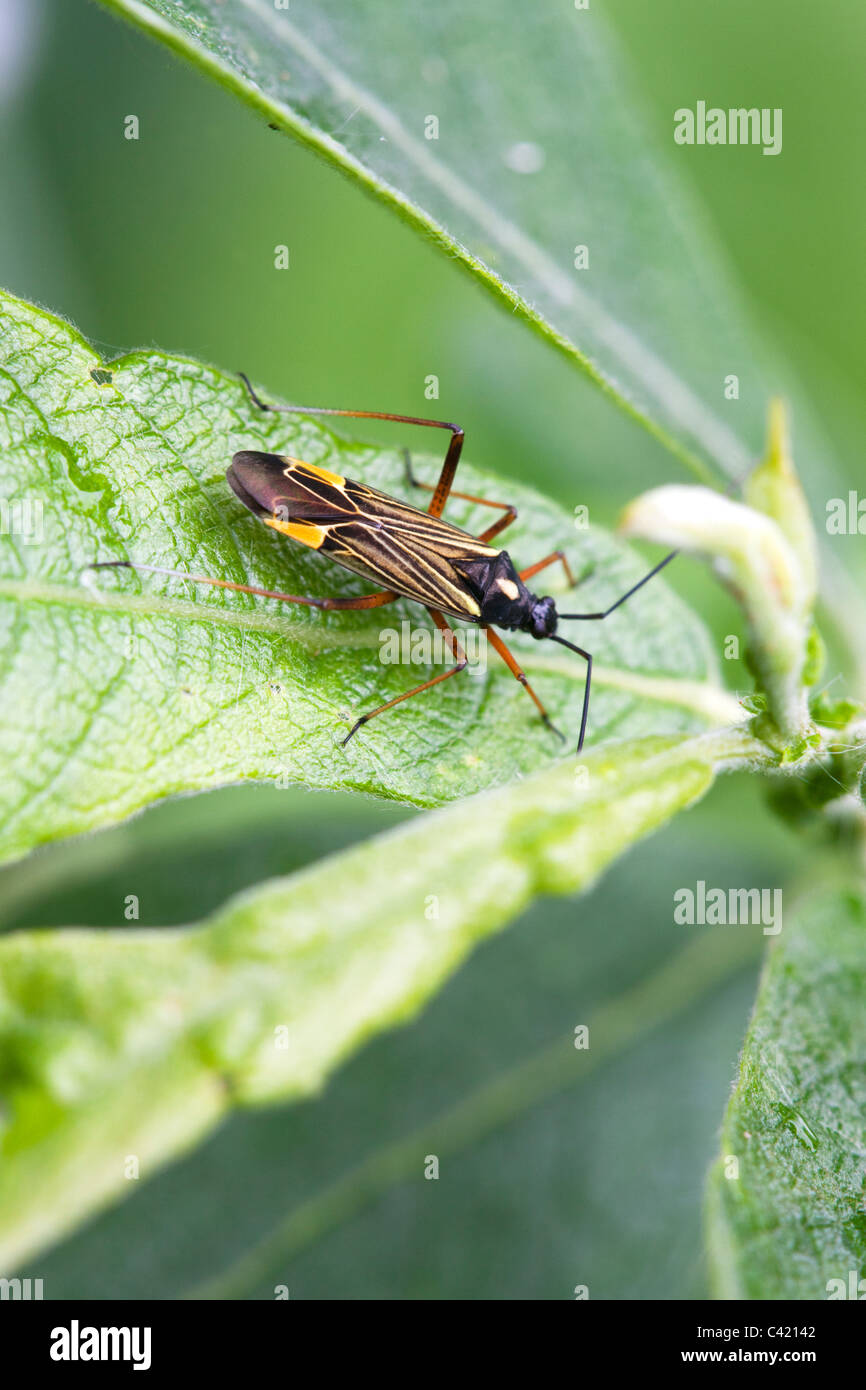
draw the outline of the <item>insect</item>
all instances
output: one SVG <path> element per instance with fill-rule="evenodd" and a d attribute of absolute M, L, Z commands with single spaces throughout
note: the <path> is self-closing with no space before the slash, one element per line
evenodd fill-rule
<path fill-rule="evenodd" d="M 251 594 L 330 611 L 380 608 L 401 597 L 423 604 L 448 645 L 453 666 L 359 717 L 341 743 L 345 745 L 364 724 L 391 708 L 460 673 L 468 660 L 447 618 L 482 626 L 490 643 L 533 700 L 545 725 L 561 738 L 520 665 L 494 628 L 530 633 L 535 639 L 556 641 L 585 660 L 586 674 L 577 752 L 582 751 L 586 733 L 592 678 L 592 654 L 557 633 L 559 620 L 601 621 L 613 613 L 675 557 L 672 551 L 617 600 L 602 611 L 558 614 L 554 598 L 533 593 L 525 582 L 559 562 L 571 587 L 575 582 L 565 554 L 558 549 L 518 572 L 507 551 L 492 543 L 518 517 L 515 506 L 452 489 L 464 441 L 464 429 L 450 422 L 382 412 L 272 405 L 260 400 L 244 373 L 240 375 L 254 405 L 263 411 L 382 420 L 449 431 L 451 436 L 436 485 L 415 479 L 407 453 L 407 477 L 410 484 L 433 494 L 426 512 L 364 484 L 289 456 L 246 450 L 234 454 L 226 479 L 240 501 L 272 529 L 333 559 L 336 563 L 382 587 L 363 597 L 306 597 L 124 560 L 96 563 L 89 568 L 122 567 L 147 570 Z M 498 510 L 503 514 L 476 537 L 443 520 L 442 513 L 450 496 Z"/>

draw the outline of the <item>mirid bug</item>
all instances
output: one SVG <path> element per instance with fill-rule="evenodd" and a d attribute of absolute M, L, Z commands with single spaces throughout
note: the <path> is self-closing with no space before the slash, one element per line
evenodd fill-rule
<path fill-rule="evenodd" d="M 468 660 L 447 618 L 479 625 L 503 661 L 532 698 L 545 724 L 562 739 L 517 661 L 494 628 L 530 633 L 536 640 L 553 640 L 585 660 L 586 674 L 577 753 L 583 749 L 590 701 L 593 655 L 557 633 L 559 620 L 599 621 L 608 617 L 671 561 L 673 551 L 604 611 L 559 614 L 553 597 L 535 595 L 524 582 L 557 562 L 562 565 L 570 586 L 575 583 L 564 552 L 557 550 L 518 572 L 507 551 L 490 543 L 518 517 L 513 505 L 456 491 L 452 488 L 464 440 L 463 428 L 448 422 L 397 414 L 316 407 L 276 406 L 261 401 L 244 374 L 240 375 L 253 403 L 263 411 L 380 420 L 447 430 L 451 436 L 436 485 L 416 480 L 406 454 L 408 483 L 433 493 L 426 512 L 357 481 L 291 457 L 255 451 L 238 451 L 226 473 L 227 481 L 240 501 L 272 529 L 333 559 L 336 563 L 383 587 L 371 594 L 352 598 L 300 596 L 125 560 L 95 563 L 90 569 L 124 567 L 155 572 L 250 594 L 332 611 L 359 610 L 382 607 L 401 597 L 423 604 L 444 637 L 455 662 L 450 668 L 359 717 L 341 743 L 345 746 L 364 723 L 464 670 Z M 476 537 L 441 519 L 449 496 L 499 510 L 503 514 Z"/>

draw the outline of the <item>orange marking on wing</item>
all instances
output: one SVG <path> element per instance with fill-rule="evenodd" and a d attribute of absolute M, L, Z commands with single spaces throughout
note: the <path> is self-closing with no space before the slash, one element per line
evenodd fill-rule
<path fill-rule="evenodd" d="M 313 549 L 319 549 L 323 543 L 327 534 L 327 528 L 311 523 L 284 521 L 274 518 L 263 518 L 265 524 L 285 535 Z"/>
<path fill-rule="evenodd" d="M 292 470 L 306 471 L 336 487 L 343 487 L 347 479 L 324 468 L 296 459 L 286 456 L 286 462 L 291 466 Z"/>

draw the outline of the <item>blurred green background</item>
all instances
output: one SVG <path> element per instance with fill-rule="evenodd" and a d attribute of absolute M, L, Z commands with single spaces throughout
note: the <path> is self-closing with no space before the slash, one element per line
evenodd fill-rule
<path fill-rule="evenodd" d="M 570 1297 L 575 1284 L 589 1284 L 591 1298 L 679 1298 L 706 1293 L 700 1234 L 701 1191 L 750 1006 L 757 967 L 721 969 L 712 989 L 671 1001 L 672 1020 L 647 1034 L 627 1030 L 598 1066 L 576 1067 L 573 1087 L 517 1102 L 511 1124 L 461 1144 L 436 1183 L 418 1181 L 369 1189 L 350 1174 L 363 1161 L 384 1173 L 392 1146 L 416 1129 L 439 1125 L 447 1149 L 450 1108 L 563 1037 L 657 970 L 685 943 L 672 922 L 672 892 L 683 883 L 795 885 L 803 848 L 766 811 L 758 788 L 731 778 L 704 804 L 626 859 L 594 893 L 576 902 L 542 903 L 478 952 L 415 1025 L 372 1043 L 313 1103 L 234 1117 L 210 1142 L 33 1264 L 50 1297 L 178 1297 L 225 1270 L 231 1296 L 269 1297 L 280 1282 L 296 1297 Z M 0 161 L 3 171 L 0 283 L 69 317 L 109 356 L 139 345 L 177 350 L 244 370 L 290 400 L 425 413 L 424 377 L 440 376 L 439 414 L 464 423 L 473 462 L 532 482 L 571 505 L 577 481 L 595 519 L 607 525 L 636 490 L 681 474 L 667 456 L 453 266 L 372 201 L 203 78 L 85 0 L 0 0 Z M 743 283 L 753 315 L 788 356 L 856 487 L 866 412 L 858 384 L 864 358 L 863 247 L 866 193 L 856 162 L 866 124 L 861 75 L 866 13 L 854 0 L 838 0 L 828 11 L 801 0 L 736 0 L 690 7 L 677 0 L 610 0 L 608 9 L 651 134 L 672 158 L 671 111 L 700 97 L 785 108 L 785 148 L 779 159 L 742 158 L 740 150 L 677 149 L 678 169 L 693 182 Z M 124 896 L 138 893 L 146 926 L 197 919 L 239 888 L 384 828 L 409 812 L 365 800 L 240 788 L 156 808 L 125 827 L 40 854 L 0 874 L 0 926 L 121 923 Z M 670 578 L 720 634 L 740 630 L 735 611 L 694 565 L 681 561 Z M 313 1202 L 301 1247 L 289 1233 L 275 1257 L 233 1274 L 232 1265 L 306 1202 Z M 290 245 L 292 270 L 277 277 L 261 246 Z M 148 138 L 125 142 L 121 122 L 138 113 Z"/>

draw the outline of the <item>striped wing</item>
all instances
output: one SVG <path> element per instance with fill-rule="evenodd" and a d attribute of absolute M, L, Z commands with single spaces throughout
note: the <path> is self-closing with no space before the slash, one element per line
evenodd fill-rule
<path fill-rule="evenodd" d="M 478 622 L 481 610 L 476 593 L 459 568 L 459 562 L 493 558 L 501 552 L 446 522 L 366 485 L 292 459 L 284 459 L 284 478 L 274 499 L 274 515 L 264 520 L 275 529 L 331 557 L 342 566 L 406 597 L 455 617 Z"/>

